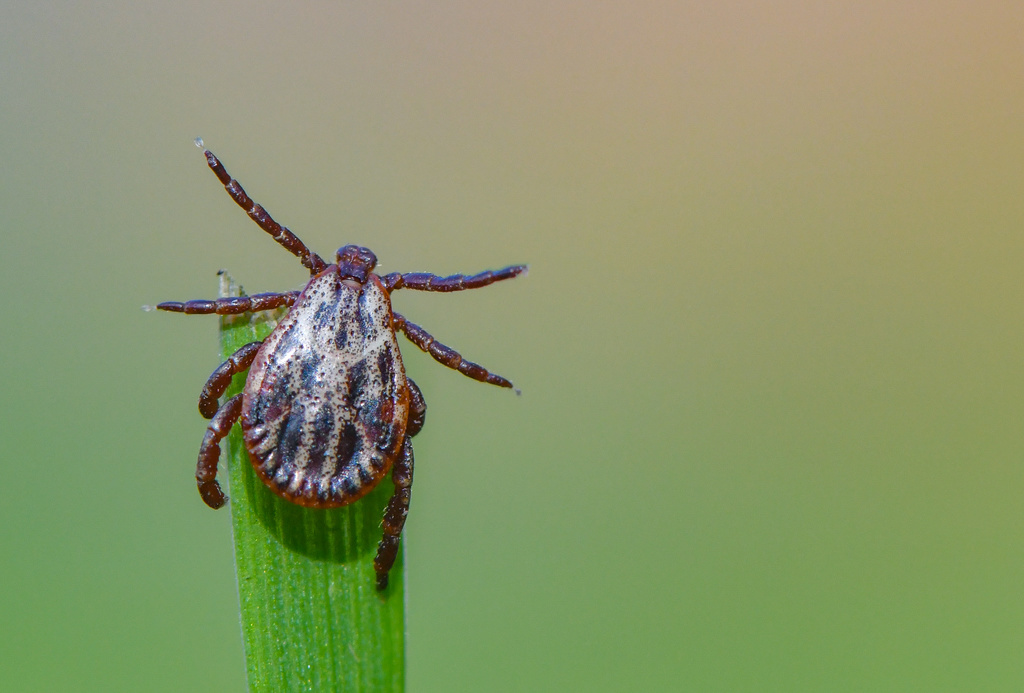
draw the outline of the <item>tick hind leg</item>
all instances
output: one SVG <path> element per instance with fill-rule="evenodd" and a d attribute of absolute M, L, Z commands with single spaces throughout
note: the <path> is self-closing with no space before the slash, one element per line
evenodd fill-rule
<path fill-rule="evenodd" d="M 211 300 L 193 300 L 182 302 L 164 302 L 157 305 L 155 309 L 170 312 L 176 312 L 188 314 L 207 314 L 230 315 L 270 310 L 284 306 L 292 306 L 300 295 L 299 291 L 279 293 L 262 293 L 249 296 L 228 297 Z"/>
<path fill-rule="evenodd" d="M 513 383 L 501 376 L 490 372 L 481 365 L 465 360 L 458 352 L 439 342 L 423 328 L 409 321 L 397 313 L 394 313 L 394 326 L 396 330 L 401 330 L 411 342 L 423 351 L 427 353 L 440 363 L 478 381 L 495 385 L 502 387 L 515 389 Z"/>
<path fill-rule="evenodd" d="M 220 455 L 220 441 L 226 436 L 241 413 L 242 394 L 238 394 L 225 402 L 216 413 L 208 426 L 206 433 L 202 442 L 197 462 L 196 477 L 199 492 L 204 502 L 214 510 L 223 506 L 227 499 L 216 479 L 217 467 Z"/>
<path fill-rule="evenodd" d="M 229 359 L 220 365 L 211 375 L 202 389 L 199 399 L 199 411 L 204 418 L 212 419 L 218 410 L 218 399 L 228 388 L 234 375 L 249 369 L 263 342 L 257 341 L 245 345 L 232 354 Z"/>
<path fill-rule="evenodd" d="M 392 472 L 392 478 L 395 490 L 386 508 L 382 522 L 383 533 L 374 562 L 374 567 L 377 577 L 377 590 L 385 590 L 388 584 L 388 575 L 396 558 L 400 539 L 408 513 L 413 475 L 414 457 L 411 438 L 421 430 L 425 419 L 426 405 L 421 393 L 413 381 L 409 380 L 411 395 L 411 408 L 404 442 L 399 458 L 395 463 Z"/>
<path fill-rule="evenodd" d="M 292 232 L 275 221 L 263 207 L 252 200 L 246 193 L 238 181 L 232 178 L 218 158 L 208 150 L 204 150 L 208 165 L 236 203 L 245 210 L 252 220 L 288 251 L 300 259 L 301 263 L 310 270 L 311 275 L 318 273 L 327 267 L 327 263 L 309 248 Z"/>

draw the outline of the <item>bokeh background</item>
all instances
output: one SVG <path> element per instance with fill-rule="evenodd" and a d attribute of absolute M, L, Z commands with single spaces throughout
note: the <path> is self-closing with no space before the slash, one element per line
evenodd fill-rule
<path fill-rule="evenodd" d="M 466 354 L 515 380 L 523 397 L 468 381 L 410 348 L 405 359 L 430 404 L 427 428 L 417 440 L 417 478 L 407 535 L 409 691 L 1018 691 L 1024 688 L 1024 434 L 1024 320 L 1024 4 L 1008 2 L 432 2 L 381 3 L 7 3 L 0 26 L 0 357 L 0 689 L 15 691 L 245 690 L 228 515 L 207 510 L 193 488 L 193 462 L 204 427 L 194 400 L 217 355 L 216 320 L 142 312 L 142 304 L 213 296 L 218 268 L 227 268 L 251 291 L 294 289 L 305 273 L 230 201 L 191 142 L 200 134 L 256 199 L 325 257 L 349 241 L 373 246 L 385 271 L 468 272 L 529 261 L 529 277 L 462 295 L 396 294 L 396 308 Z"/>

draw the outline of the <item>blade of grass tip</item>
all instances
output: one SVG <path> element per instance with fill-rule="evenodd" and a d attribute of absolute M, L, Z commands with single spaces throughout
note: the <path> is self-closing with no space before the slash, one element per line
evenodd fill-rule
<path fill-rule="evenodd" d="M 372 493 L 350 506 L 328 510 L 302 508 L 273 494 L 256 476 L 244 447 L 240 427 L 236 425 L 225 443 L 242 629 L 249 689 L 253 692 L 403 691 L 405 670 L 404 645 L 404 574 L 401 550 L 391 574 L 389 588 L 381 593 L 376 590 L 373 560 L 381 532 L 381 517 L 394 487 L 388 477 Z M 244 344 L 266 338 L 284 311 L 221 317 L 221 354 L 223 361 Z M 221 274 L 220 296 L 237 296 L 243 293 L 225 272 Z M 237 375 L 225 397 L 241 392 L 246 376 Z"/>

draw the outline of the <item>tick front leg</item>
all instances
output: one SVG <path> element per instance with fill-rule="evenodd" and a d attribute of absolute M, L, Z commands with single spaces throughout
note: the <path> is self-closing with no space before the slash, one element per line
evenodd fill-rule
<path fill-rule="evenodd" d="M 232 178 L 218 158 L 208 150 L 204 150 L 207 163 L 232 198 L 250 217 L 262 229 L 273 237 L 273 239 L 294 255 L 299 258 L 302 264 L 310 270 L 311 275 L 316 274 L 327 267 L 327 263 L 309 248 L 292 232 L 275 221 L 263 207 L 252 200 L 246 193 L 238 181 Z"/>
<path fill-rule="evenodd" d="M 188 314 L 208 314 L 229 315 L 269 310 L 284 306 L 293 306 L 299 295 L 300 291 L 281 293 L 262 293 L 249 296 L 219 298 L 212 300 L 192 300 L 184 302 L 164 302 L 157 305 L 155 309 L 170 312 L 176 312 Z"/>
<path fill-rule="evenodd" d="M 227 499 L 223 493 L 219 484 L 216 480 L 217 467 L 220 455 L 220 441 L 226 436 L 241 413 L 242 394 L 238 394 L 225 402 L 216 413 L 208 427 L 200 448 L 196 472 L 198 490 L 204 502 L 214 510 L 223 506 Z"/>
<path fill-rule="evenodd" d="M 400 538 L 408 513 L 413 473 L 414 460 L 411 436 L 406 436 L 400 457 L 393 466 L 392 475 L 395 489 L 383 516 L 383 533 L 374 562 L 374 568 L 377 576 L 376 585 L 378 590 L 386 590 L 388 583 L 388 575 L 396 558 Z"/>
<path fill-rule="evenodd" d="M 211 419 L 217 413 L 219 397 L 224 394 L 230 383 L 233 376 L 249 368 L 256 356 L 263 342 L 256 341 L 245 345 L 232 354 L 230 358 L 219 366 L 211 375 L 202 389 L 199 399 L 199 411 L 204 418 Z"/>
<path fill-rule="evenodd" d="M 459 291 L 483 287 L 502 280 L 514 278 L 527 271 L 528 267 L 524 265 L 516 265 L 497 270 L 490 270 L 474 275 L 468 275 L 456 274 L 444 277 L 428 273 L 392 273 L 382 277 L 382 281 L 389 292 L 403 288 L 423 291 L 446 292 Z"/>
<path fill-rule="evenodd" d="M 408 321 L 398 313 L 394 313 L 394 325 L 395 329 L 401 330 L 411 342 L 423 351 L 427 353 L 440 363 L 478 381 L 514 389 L 514 385 L 504 377 L 490 372 L 478 364 L 466 360 L 457 352 L 439 342 L 421 327 Z"/>

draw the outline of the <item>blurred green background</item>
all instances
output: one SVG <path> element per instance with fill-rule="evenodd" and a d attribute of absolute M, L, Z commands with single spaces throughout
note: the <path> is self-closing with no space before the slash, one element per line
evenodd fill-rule
<path fill-rule="evenodd" d="M 386 271 L 470 272 L 529 261 L 529 277 L 463 295 L 396 294 L 395 308 L 523 388 L 522 398 L 468 381 L 409 347 L 405 357 L 431 408 L 417 447 L 417 478 L 407 533 L 409 691 L 1020 691 L 1024 686 L 1022 351 L 1024 291 L 1024 4 L 1005 2 L 617 2 L 194 3 L 8 3 L 0 23 L 0 353 L 6 366 L 0 389 L 0 689 L 15 691 L 245 690 L 228 514 L 208 511 L 193 487 L 194 460 L 204 427 L 194 402 L 217 357 L 216 320 L 142 312 L 140 305 L 215 295 L 217 269 L 228 268 L 251 292 L 296 288 L 305 272 L 232 204 L 191 142 L 200 134 L 257 201 L 326 257 L 345 242 L 371 245 Z"/>

